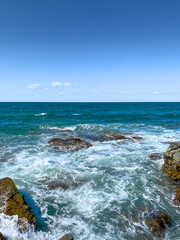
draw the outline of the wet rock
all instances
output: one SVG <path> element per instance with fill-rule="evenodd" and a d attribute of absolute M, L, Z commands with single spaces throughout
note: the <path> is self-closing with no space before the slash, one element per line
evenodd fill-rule
<path fill-rule="evenodd" d="M 17 215 L 18 217 L 18 222 L 20 231 L 26 231 L 30 229 L 31 225 L 33 225 L 36 229 L 36 224 L 34 215 L 31 213 L 30 209 L 25 201 L 23 197 L 19 192 L 14 183 L 11 179 L 6 177 L 0 180 L 0 213 L 3 213 L 10 216 Z"/>
<path fill-rule="evenodd" d="M 158 160 L 162 158 L 164 156 L 162 154 L 158 153 L 151 153 L 149 156 L 150 159 L 153 160 Z"/>
<path fill-rule="evenodd" d="M 164 144 L 176 144 L 180 143 L 179 141 L 173 141 L 175 142 L 169 141 L 165 142 L 161 142 Z"/>
<path fill-rule="evenodd" d="M 162 167 L 163 172 L 168 176 L 176 181 L 179 181 L 180 179 L 180 143 L 173 143 L 172 145 L 171 143 L 167 150 L 164 154 L 164 163 Z"/>
<path fill-rule="evenodd" d="M 178 188 L 176 195 L 173 201 L 174 204 L 180 206 L 180 188 Z"/>
<path fill-rule="evenodd" d="M 64 191 L 70 189 L 78 187 L 78 186 L 83 184 L 83 181 L 77 181 L 79 182 L 73 181 L 63 182 L 57 181 L 53 181 L 49 183 L 48 184 L 47 186 L 49 190 L 55 190 L 59 188 L 63 189 Z"/>
<path fill-rule="evenodd" d="M 146 222 L 149 227 L 157 236 L 162 237 L 167 229 L 171 226 L 171 217 L 166 213 L 159 212 L 152 215 L 152 216 L 148 218 Z"/>
<path fill-rule="evenodd" d="M 115 140 L 127 140 L 129 141 L 140 140 L 138 141 L 142 140 L 142 137 L 139 136 L 135 134 L 129 133 L 121 133 L 111 132 L 109 133 L 103 133 L 102 135 L 102 133 L 94 137 L 94 140 L 101 141 L 101 142 Z"/>
<path fill-rule="evenodd" d="M 71 235 L 67 234 L 66 234 L 61 238 L 58 240 L 73 240 L 73 237 Z"/>
<path fill-rule="evenodd" d="M 60 188 L 64 190 L 66 190 L 70 187 L 66 184 L 61 182 L 51 182 L 50 184 L 49 182 L 48 189 L 53 190 Z"/>
<path fill-rule="evenodd" d="M 0 240 L 5 240 L 5 239 L 0 231 Z"/>
<path fill-rule="evenodd" d="M 92 145 L 88 142 L 87 142 L 84 140 L 80 138 L 76 137 L 71 137 L 67 139 L 55 138 L 54 138 L 48 141 L 48 142 L 50 145 L 51 146 L 55 149 L 61 150 L 64 151 L 76 151 L 81 149 L 85 149 L 91 147 Z"/>

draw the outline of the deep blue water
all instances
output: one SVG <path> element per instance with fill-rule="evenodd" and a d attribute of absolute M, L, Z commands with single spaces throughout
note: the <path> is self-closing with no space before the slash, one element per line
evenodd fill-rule
<path fill-rule="evenodd" d="M 11 177 L 22 192 L 35 213 L 39 228 L 37 232 L 32 231 L 27 234 L 19 233 L 16 224 L 16 219 L 10 219 L 0 214 L 0 232 L 11 239 L 59 239 L 64 233 L 71 233 L 75 239 L 83 240 L 110 239 L 157 239 L 147 227 L 144 220 L 152 209 L 168 212 L 172 217 L 173 222 L 172 227 L 166 234 L 166 239 L 180 239 L 180 207 L 174 206 L 172 200 L 178 185 L 161 172 L 162 159 L 155 161 L 150 161 L 148 155 L 155 152 L 162 153 L 169 147 L 163 142 L 180 141 L 180 103 L 0 103 L 0 177 Z M 49 148 L 47 142 L 54 137 L 65 137 L 69 136 L 82 136 L 92 143 L 92 147 L 75 152 L 62 152 Z M 89 136 L 93 134 L 101 134 L 105 132 L 125 132 L 138 134 L 144 140 L 126 143 L 118 141 L 109 141 L 105 142 L 93 141 Z M 52 182 L 62 182 L 71 186 L 76 182 L 76 187 L 71 187 L 65 191 L 60 188 L 53 190 L 48 188 L 48 184 Z M 6 225 L 11 226 L 10 230 L 6 230 Z M 63 130 L 72 130 L 67 132 Z"/>

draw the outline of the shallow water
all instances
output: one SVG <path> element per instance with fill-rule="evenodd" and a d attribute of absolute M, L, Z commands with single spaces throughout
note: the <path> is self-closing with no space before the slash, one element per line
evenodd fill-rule
<path fill-rule="evenodd" d="M 0 232 L 10 239 L 33 239 L 44 240 L 49 239 L 56 240 L 66 233 L 72 234 L 75 240 L 124 239 L 152 240 L 157 238 L 149 230 L 145 223 L 145 219 L 153 209 L 164 211 L 170 214 L 172 218 L 172 226 L 166 234 L 165 239 L 180 239 L 180 207 L 173 205 L 172 201 L 178 184 L 174 182 L 163 174 L 161 170 L 163 159 L 153 161 L 148 158 L 148 154 L 156 152 L 163 153 L 169 145 L 162 142 L 171 141 L 180 141 L 180 103 L 0 103 L 0 178 L 11 176 L 21 193 L 25 194 L 25 199 L 31 207 L 36 216 L 38 227 L 38 231 L 31 230 L 27 233 L 22 234 L 18 232 L 16 216 L 10 218 L 0 213 Z M 67 137 L 74 135 L 80 135 L 92 142 L 92 147 L 75 152 L 61 152 L 48 147 L 47 142 L 54 137 Z M 107 132 L 122 132 L 135 133 L 143 137 L 142 141 L 127 142 L 115 141 L 100 142 L 92 140 L 91 135 Z M 61 188 L 51 189 L 48 184 L 57 184 L 62 183 L 69 187 L 65 190 Z"/>

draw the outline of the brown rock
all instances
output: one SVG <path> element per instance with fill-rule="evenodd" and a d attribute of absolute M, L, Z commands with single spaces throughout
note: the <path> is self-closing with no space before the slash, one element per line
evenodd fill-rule
<path fill-rule="evenodd" d="M 50 182 L 47 187 L 48 187 L 49 190 L 54 190 L 60 188 L 64 190 L 64 191 L 69 189 L 71 188 L 75 188 L 82 184 L 82 181 L 76 182 L 74 181 L 70 182 L 66 182 L 52 181 L 54 182 Z"/>
<path fill-rule="evenodd" d="M 60 188 L 64 190 L 66 190 L 70 187 L 66 184 L 61 182 L 51 182 L 50 184 L 49 182 L 48 189 L 53 190 Z"/>
<path fill-rule="evenodd" d="M 139 141 L 142 140 L 142 137 L 139 136 L 134 134 L 128 133 L 123 133 L 109 132 L 111 133 L 107 133 L 101 134 L 95 137 L 94 139 L 102 142 L 104 141 L 119 140 L 126 140 L 130 141 L 139 140 Z"/>
<path fill-rule="evenodd" d="M 169 141 L 165 142 L 161 142 L 164 144 L 176 144 L 180 143 L 179 141 L 173 141 L 175 142 Z"/>
<path fill-rule="evenodd" d="M 152 160 L 156 160 L 161 159 L 163 155 L 159 153 L 151 153 L 149 156 L 150 159 Z"/>
<path fill-rule="evenodd" d="M 0 231 L 0 240 L 5 240 L 5 239 Z"/>
<path fill-rule="evenodd" d="M 149 227 L 157 236 L 161 237 L 165 232 L 171 225 L 171 217 L 166 213 L 159 212 L 153 215 L 149 218 L 148 218 L 146 222 Z"/>
<path fill-rule="evenodd" d="M 163 172 L 168 176 L 176 181 L 179 181 L 180 179 L 180 143 L 173 143 L 172 145 L 171 143 L 167 150 L 164 154 L 164 163 L 162 167 Z"/>
<path fill-rule="evenodd" d="M 10 216 L 17 215 L 18 215 L 18 219 L 19 229 L 22 231 L 27 231 L 31 226 L 32 224 L 36 229 L 36 224 L 34 215 L 31 213 L 30 209 L 25 201 L 23 197 L 19 192 L 14 183 L 11 179 L 6 177 L 0 180 L 0 213 L 3 213 Z"/>
<path fill-rule="evenodd" d="M 58 240 L 73 240 L 73 237 L 71 235 L 67 234 L 66 234 L 61 238 Z"/>
<path fill-rule="evenodd" d="M 71 137 L 67 139 L 54 138 L 48 141 L 49 144 L 55 149 L 61 150 L 64 151 L 76 151 L 81 149 L 85 149 L 91 147 L 92 145 L 88 142 L 77 137 Z"/>
<path fill-rule="evenodd" d="M 176 195 L 173 201 L 174 204 L 180 206 L 180 188 L 178 188 Z"/>

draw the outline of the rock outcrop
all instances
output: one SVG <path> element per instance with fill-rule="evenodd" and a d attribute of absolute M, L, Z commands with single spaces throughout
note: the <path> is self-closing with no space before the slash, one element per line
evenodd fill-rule
<path fill-rule="evenodd" d="M 58 240 L 73 240 L 73 237 L 71 235 L 67 234 L 66 234 L 61 238 Z"/>
<path fill-rule="evenodd" d="M 139 136 L 135 134 L 129 133 L 122 133 L 110 132 L 108 133 L 102 133 L 94 137 L 94 140 L 100 141 L 101 142 L 115 140 L 122 140 L 131 141 L 140 140 L 138 141 L 142 140 L 142 137 Z"/>
<path fill-rule="evenodd" d="M 76 137 L 71 137 L 67 139 L 55 138 L 54 138 L 48 141 L 48 142 L 50 145 L 51 146 L 55 149 L 57 149 L 63 151 L 76 151 L 81 149 L 85 149 L 91 147 L 92 145 L 88 142 L 80 138 Z"/>
<path fill-rule="evenodd" d="M 178 188 L 176 195 L 173 201 L 174 204 L 180 206 L 180 188 Z"/>
<path fill-rule="evenodd" d="M 32 224 L 36 229 L 36 224 L 34 215 L 31 213 L 30 209 L 25 201 L 23 197 L 19 192 L 14 183 L 12 179 L 6 177 L 0 180 L 0 213 L 3 213 L 10 216 L 17 215 L 18 217 L 18 222 L 20 231 L 28 231 Z"/>
<path fill-rule="evenodd" d="M 167 229 L 171 226 L 171 217 L 166 213 L 159 212 L 152 215 L 152 216 L 147 219 L 147 224 L 152 231 L 159 237 L 162 237 Z"/>
<path fill-rule="evenodd" d="M 162 167 L 163 172 L 168 176 L 176 181 L 179 181 L 180 179 L 180 143 L 173 143 L 172 145 L 171 143 L 167 150 L 164 154 L 164 163 Z"/>
<path fill-rule="evenodd" d="M 160 153 L 151 153 L 149 156 L 150 159 L 153 160 L 157 160 L 161 159 L 163 155 Z"/>
<path fill-rule="evenodd" d="M 5 240 L 5 239 L 0 231 L 0 240 Z"/>

